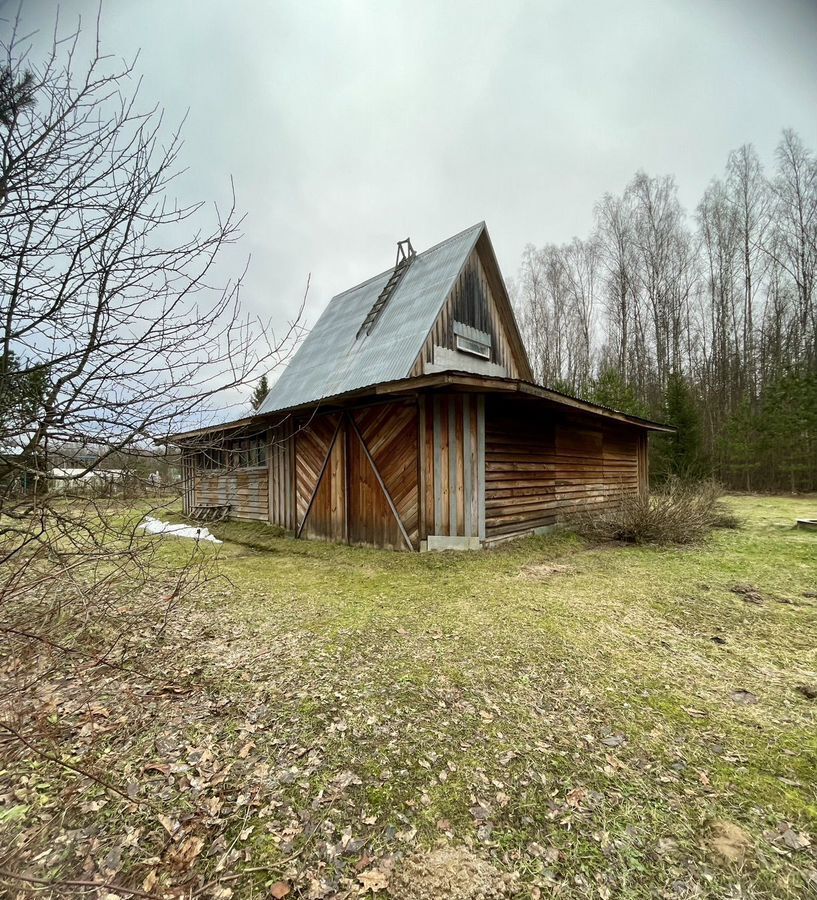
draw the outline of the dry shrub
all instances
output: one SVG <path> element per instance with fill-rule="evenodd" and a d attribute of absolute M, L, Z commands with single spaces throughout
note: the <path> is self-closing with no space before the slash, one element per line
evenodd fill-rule
<path fill-rule="evenodd" d="M 720 486 L 711 482 L 694 484 L 678 481 L 670 481 L 660 490 L 648 495 L 627 495 L 615 508 L 598 513 L 582 516 L 578 522 L 579 533 L 596 540 L 615 540 L 640 544 L 686 544 L 701 541 L 715 528 L 739 528 L 739 520 L 723 501 Z"/>

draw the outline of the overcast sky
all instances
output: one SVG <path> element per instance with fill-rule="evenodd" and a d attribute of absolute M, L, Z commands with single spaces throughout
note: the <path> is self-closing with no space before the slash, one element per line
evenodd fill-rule
<path fill-rule="evenodd" d="M 418 251 L 485 218 L 505 274 L 514 276 L 525 243 L 564 242 L 591 229 L 593 205 L 605 191 L 620 192 L 636 169 L 677 175 L 682 202 L 692 210 L 709 180 L 722 171 L 729 150 L 752 141 L 768 165 L 783 127 L 794 127 L 811 147 L 817 147 L 817 3 L 812 0 L 625 0 L 461 2 L 317 2 L 313 0 L 106 0 L 102 12 L 103 50 L 127 59 L 139 51 L 145 101 L 159 100 L 175 123 L 189 110 L 183 159 L 190 171 L 178 185 L 183 199 L 226 200 L 232 174 L 240 207 L 247 215 L 241 252 L 252 256 L 244 300 L 253 311 L 281 322 L 296 309 L 309 271 L 313 277 L 307 313 L 312 322 L 332 295 L 392 265 L 396 241 L 409 235 Z M 23 0 L 23 26 L 51 31 L 56 3 Z M 63 0 L 59 8 L 65 24 L 96 19 L 97 0 Z"/>

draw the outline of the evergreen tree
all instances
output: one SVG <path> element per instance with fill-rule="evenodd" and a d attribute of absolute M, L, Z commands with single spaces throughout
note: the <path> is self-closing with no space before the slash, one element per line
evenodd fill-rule
<path fill-rule="evenodd" d="M 593 402 L 628 414 L 645 417 L 649 414 L 645 404 L 639 400 L 633 388 L 628 385 L 616 369 L 609 367 L 602 370 L 597 379 L 593 379 L 587 399 Z"/>
<path fill-rule="evenodd" d="M 743 486 L 748 491 L 752 490 L 754 483 L 754 476 L 761 464 L 761 451 L 760 442 L 762 435 L 759 429 L 759 421 L 750 404 L 748 398 L 744 398 L 726 423 L 720 439 L 719 447 L 724 463 L 724 473 L 732 484 Z"/>
<path fill-rule="evenodd" d="M 814 489 L 817 470 L 817 379 L 804 367 L 786 373 L 769 385 L 765 393 L 759 425 L 759 440 L 755 451 L 767 470 L 770 482 L 782 485 L 794 492 Z"/>
<path fill-rule="evenodd" d="M 269 391 L 268 379 L 265 373 L 260 379 L 253 392 L 251 399 L 251 405 L 253 410 L 257 411 L 262 405 Z"/>
<path fill-rule="evenodd" d="M 44 396 L 48 385 L 47 370 L 44 366 L 34 367 L 20 360 L 16 354 L 10 351 L 7 355 L 0 355 L 0 437 L 6 437 L 21 430 L 26 430 L 34 426 L 41 411 Z"/>
<path fill-rule="evenodd" d="M 557 392 L 572 397 L 578 395 L 574 385 L 568 380 L 561 378 L 555 378 L 549 382 L 548 387 Z"/>
<path fill-rule="evenodd" d="M 686 480 L 701 478 L 706 474 L 708 467 L 703 448 L 701 415 L 692 387 L 682 375 L 674 374 L 668 378 L 662 416 L 663 420 L 677 429 L 676 434 L 662 435 L 654 443 L 654 453 L 653 470 L 657 478 L 677 477 Z"/>
<path fill-rule="evenodd" d="M 0 66 L 0 123 L 6 128 L 11 128 L 15 118 L 22 110 L 33 106 L 35 89 L 34 76 L 30 70 L 25 70 L 19 77 L 9 64 Z"/>

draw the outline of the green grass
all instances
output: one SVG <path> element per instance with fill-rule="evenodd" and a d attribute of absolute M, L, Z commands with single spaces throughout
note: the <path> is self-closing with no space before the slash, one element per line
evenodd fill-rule
<path fill-rule="evenodd" d="M 588 545 L 570 532 L 532 538 L 479 554 L 402 554 L 295 540 L 261 524 L 231 522 L 211 527 L 226 543 L 205 551 L 218 556 L 220 575 L 185 611 L 177 633 L 155 657 L 191 693 L 170 701 L 140 700 L 153 712 L 137 734 L 124 727 L 106 737 L 107 771 L 138 773 L 147 760 L 190 767 L 190 749 L 206 746 L 227 774 L 217 786 L 197 786 L 192 797 L 182 780 L 154 779 L 140 791 L 193 819 L 207 842 L 195 868 L 211 878 L 218 853 L 206 854 L 219 833 L 243 852 L 226 866 L 270 865 L 270 880 L 286 875 L 298 897 L 313 878 L 326 878 L 340 891 L 357 884 L 355 865 L 363 854 L 379 859 L 422 853 L 440 842 L 466 846 L 504 872 L 516 872 L 521 897 L 558 890 L 559 897 L 803 897 L 817 883 L 815 849 L 786 850 L 764 836 L 784 822 L 817 844 L 817 706 L 796 689 L 817 682 L 817 599 L 803 595 L 817 590 L 817 535 L 792 529 L 795 518 L 814 511 L 817 500 L 734 496 L 729 501 L 746 523 L 739 531 L 717 531 L 705 545 L 680 549 Z M 727 863 L 708 846 L 712 821 L 736 823 L 752 840 L 742 863 Z M 209 797 L 220 797 L 228 811 L 216 827 L 197 809 Z M 266 881 L 263 872 L 229 883 L 237 896 L 249 896 Z M 729 590 L 737 583 L 754 583 L 768 599 L 756 606 Z M 122 832 L 121 809 L 101 826 L 103 847 Z M 37 793 L 34 789 L 17 797 L 9 821 L 17 822 Z M 129 854 L 129 870 L 141 877 L 149 867 L 146 855 Z M 188 553 L 187 545 L 166 543 L 168 558 Z M 756 703 L 736 703 L 736 691 L 750 691 Z M 293 852 L 299 855 L 279 873 L 274 867 Z M 166 882 L 176 877 L 157 866 Z"/>

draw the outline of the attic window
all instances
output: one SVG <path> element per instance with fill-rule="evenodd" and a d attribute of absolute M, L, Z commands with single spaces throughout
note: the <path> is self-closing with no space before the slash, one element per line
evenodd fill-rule
<path fill-rule="evenodd" d="M 457 350 L 486 359 L 491 359 L 491 335 L 475 328 L 455 321 L 453 327 L 455 339 L 455 346 Z"/>

